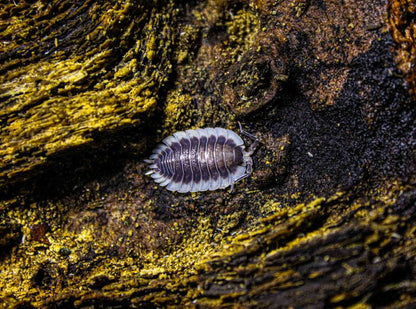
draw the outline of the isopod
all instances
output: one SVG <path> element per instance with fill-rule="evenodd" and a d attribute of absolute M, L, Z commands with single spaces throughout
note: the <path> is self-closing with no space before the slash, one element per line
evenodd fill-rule
<path fill-rule="evenodd" d="M 231 192 L 235 183 L 245 178 L 251 174 L 253 162 L 251 156 L 257 147 L 259 142 L 255 136 L 243 130 L 239 122 L 241 134 L 254 140 L 247 151 L 244 150 L 245 146 L 241 137 L 233 131 L 222 128 L 207 128 L 183 131 L 177 132 L 166 138 L 154 149 L 152 154 L 149 159 L 144 161 L 150 164 L 150 170 L 146 174 L 151 176 L 155 181 L 169 190 L 183 193 L 222 189 L 231 185 Z"/>

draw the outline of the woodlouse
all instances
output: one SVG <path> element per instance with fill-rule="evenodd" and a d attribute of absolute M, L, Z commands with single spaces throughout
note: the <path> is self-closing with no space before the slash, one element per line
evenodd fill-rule
<path fill-rule="evenodd" d="M 248 152 L 244 150 L 245 146 L 241 137 L 231 130 L 220 128 L 208 128 L 182 131 L 174 133 L 173 135 L 166 138 L 155 148 L 149 159 L 144 161 L 150 164 L 151 170 L 146 173 L 152 177 L 158 183 L 171 191 L 177 191 L 182 193 L 222 189 L 231 185 L 231 192 L 235 183 L 245 178 L 251 174 L 253 165 L 251 156 L 258 145 L 258 139 L 253 135 L 243 130 L 239 122 L 240 129 L 240 133 L 254 140 L 250 146 Z"/>

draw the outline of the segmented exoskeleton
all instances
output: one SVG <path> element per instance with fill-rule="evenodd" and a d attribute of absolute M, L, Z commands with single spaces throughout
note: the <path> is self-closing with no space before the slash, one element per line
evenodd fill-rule
<path fill-rule="evenodd" d="M 225 188 L 231 185 L 231 190 L 236 182 L 250 175 L 252 171 L 252 160 L 251 156 L 258 145 L 258 139 L 250 133 L 243 131 L 239 122 L 240 128 L 240 133 L 254 140 L 247 151 L 244 150 L 245 146 L 241 137 L 231 130 L 220 128 L 208 128 L 182 131 L 178 132 L 164 139 L 155 149 L 149 160 L 145 160 L 150 166 L 151 170 L 146 173 L 162 186 L 166 186 L 167 190 L 182 192 L 180 193 L 213 190 Z"/>

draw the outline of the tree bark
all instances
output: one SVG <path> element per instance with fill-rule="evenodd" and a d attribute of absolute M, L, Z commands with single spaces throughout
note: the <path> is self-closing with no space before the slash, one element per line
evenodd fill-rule
<path fill-rule="evenodd" d="M 96 307 L 301 308 L 410 308 L 416 306 L 416 173 L 415 50 L 415 9 L 412 1 L 194 1 L 187 3 L 166 0 L 138 1 L 51 1 L 18 1 L 0 4 L 0 122 L 0 305 L 7 307 Z M 235 185 L 233 193 L 225 190 L 184 194 L 170 192 L 152 182 L 144 162 L 158 142 L 177 131 L 202 127 L 224 127 L 238 132 L 238 121 L 262 143 L 254 155 L 254 174 Z"/>

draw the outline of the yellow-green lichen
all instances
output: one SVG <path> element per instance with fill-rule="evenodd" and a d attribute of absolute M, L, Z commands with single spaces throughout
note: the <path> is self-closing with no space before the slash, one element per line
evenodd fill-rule
<path fill-rule="evenodd" d="M 166 56 L 169 52 L 169 47 L 173 39 L 173 33 L 166 24 L 160 24 L 160 19 L 165 20 L 171 18 L 170 7 L 163 8 L 159 11 L 147 12 L 145 8 L 140 20 L 147 17 L 149 23 L 144 27 L 147 37 L 144 48 L 139 44 L 128 45 L 124 40 L 131 40 L 133 20 L 121 37 L 109 37 L 107 32 L 116 24 L 125 22 L 130 17 L 128 13 L 133 4 L 128 1 L 116 5 L 91 22 L 101 25 L 88 34 L 88 53 L 80 56 L 75 53 L 69 55 L 57 52 L 52 57 L 39 61 L 29 61 L 25 64 L 9 70 L 1 76 L 0 96 L 6 103 L 0 112 L 0 116 L 6 119 L 0 134 L 1 141 L 0 156 L 4 158 L 1 163 L 0 184 L 5 182 L 5 178 L 24 173 L 43 163 L 45 158 L 92 141 L 91 132 L 114 130 L 121 127 L 140 124 L 140 113 L 152 113 L 158 101 L 158 90 L 167 82 L 171 69 L 168 56 L 159 65 L 146 64 L 138 64 L 143 54 L 148 54 L 147 58 L 153 59 L 155 53 Z M 31 29 L 26 20 L 17 19 L 15 25 L 11 25 L 2 32 L 0 36 L 7 37 L 17 29 Z M 114 51 L 114 45 L 119 40 L 126 52 L 118 64 L 113 62 L 118 56 Z M 3 49 L 13 52 L 14 45 L 4 45 Z M 47 8 L 42 7 L 38 14 L 47 14 Z M 108 63 L 113 63 L 114 69 L 107 71 Z M 20 31 L 20 36 L 25 39 L 25 31 Z M 106 39 L 101 42 L 98 38 L 107 35 Z M 86 8 L 81 6 L 76 9 L 81 11 Z M 51 38 L 60 33 L 50 33 Z M 159 26 L 163 32 L 158 32 Z M 29 44 L 27 48 L 34 48 Z"/>

